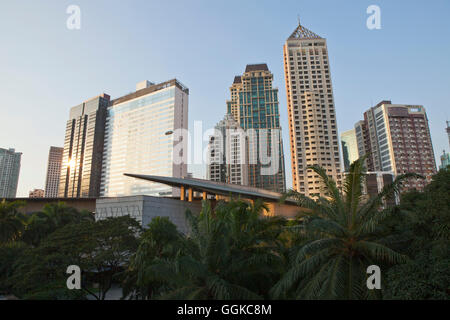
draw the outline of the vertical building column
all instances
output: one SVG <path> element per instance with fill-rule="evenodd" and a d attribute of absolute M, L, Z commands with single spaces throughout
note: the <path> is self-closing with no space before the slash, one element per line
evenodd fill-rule
<path fill-rule="evenodd" d="M 192 202 L 193 198 L 193 190 L 194 189 L 190 188 L 188 190 L 188 201 L 191 202 Z"/>
<path fill-rule="evenodd" d="M 207 200 L 207 192 L 203 192 L 202 196 L 203 200 Z"/>
<path fill-rule="evenodd" d="M 180 189 L 180 199 L 181 201 L 185 201 L 185 190 L 184 186 L 181 186 Z"/>

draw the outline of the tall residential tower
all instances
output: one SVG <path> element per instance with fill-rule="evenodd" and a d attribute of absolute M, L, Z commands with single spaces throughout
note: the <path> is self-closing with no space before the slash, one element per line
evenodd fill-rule
<path fill-rule="evenodd" d="M 340 177 L 340 152 L 336 116 L 326 40 L 299 24 L 283 46 L 285 78 L 287 94 L 288 116 L 291 153 L 291 162 L 293 173 L 293 189 L 308 196 L 323 195 L 319 176 L 306 167 L 313 165 L 319 165 L 325 169 L 328 175 L 339 181 Z"/>
<path fill-rule="evenodd" d="M 248 137 L 249 153 L 248 181 L 249 185 L 255 187 L 273 191 L 281 192 L 285 192 L 285 181 L 284 158 L 280 121 L 278 95 L 278 89 L 272 87 L 273 75 L 269 70 L 267 64 L 251 64 L 246 66 L 245 73 L 241 76 L 236 76 L 230 89 L 231 98 L 227 103 L 227 112 L 233 115 L 242 128 L 245 129 Z"/>
<path fill-rule="evenodd" d="M 431 181 L 431 176 L 436 173 L 436 166 L 426 112 L 424 106 L 416 105 L 393 104 L 386 100 L 379 103 L 365 112 L 364 117 L 363 126 L 359 121 L 355 126 L 357 130 L 362 127 L 362 138 L 358 140 L 358 144 L 364 144 L 358 148 L 363 150 L 367 156 L 367 167 L 368 171 L 375 171 L 392 172 L 397 175 L 409 172 L 417 173 L 425 177 L 426 181 L 418 179 L 412 179 L 405 185 L 405 189 L 410 189 L 415 188 L 421 190 L 427 182 Z"/>

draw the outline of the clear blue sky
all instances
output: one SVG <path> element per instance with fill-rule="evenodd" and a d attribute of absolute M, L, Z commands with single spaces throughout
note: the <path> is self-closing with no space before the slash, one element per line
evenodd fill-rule
<path fill-rule="evenodd" d="M 189 119 L 191 127 L 194 120 L 202 120 L 204 129 L 210 128 L 223 117 L 233 77 L 243 72 L 246 64 L 266 62 L 274 75 L 274 85 L 279 88 L 280 109 L 284 136 L 287 182 L 291 187 L 290 161 L 282 47 L 285 40 L 296 27 L 298 13 L 303 25 L 323 37 L 327 37 L 339 132 L 350 129 L 366 109 L 383 99 L 390 99 L 393 103 L 422 104 L 427 110 L 436 157 L 449 146 L 444 128 L 446 119 L 450 119 L 450 0 L 418 1 L 359 0 L 355 1 L 245 1 L 130 1 L 73 0 L 35 1 L 1 1 L 0 11 L 0 147 L 13 147 L 23 153 L 18 196 L 27 196 L 30 189 L 44 187 L 47 157 L 50 145 L 62 146 L 69 108 L 104 91 L 114 98 L 134 90 L 136 82 L 146 79 L 157 83 L 176 77 L 190 88 Z M 366 25 L 366 9 L 371 3 L 381 7 L 381 30 L 367 30 Z M 81 30 L 68 30 L 66 9 L 71 3 L 81 7 Z M 199 178 L 204 173 L 198 168 L 190 168 Z"/>

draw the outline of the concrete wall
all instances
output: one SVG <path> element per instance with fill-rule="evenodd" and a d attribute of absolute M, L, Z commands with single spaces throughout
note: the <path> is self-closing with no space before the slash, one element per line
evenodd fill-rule
<path fill-rule="evenodd" d="M 132 196 L 128 197 L 108 198 L 99 199 L 97 200 L 96 209 L 96 220 L 103 219 L 107 217 L 113 217 L 125 215 L 129 215 L 139 221 L 144 228 L 150 223 L 153 218 L 158 216 L 163 217 L 167 217 L 176 225 L 180 232 L 187 233 L 189 229 L 185 216 L 186 209 L 190 209 L 194 213 L 200 212 L 201 208 L 201 202 L 190 202 L 167 198 L 147 196 Z"/>
<path fill-rule="evenodd" d="M 64 202 L 67 206 L 77 208 L 75 209 L 81 210 L 85 209 L 91 212 L 95 212 L 96 202 L 96 198 L 7 198 L 6 201 L 15 201 L 17 200 L 26 202 L 25 206 L 18 209 L 20 212 L 26 214 L 30 214 L 36 212 L 41 211 L 46 204 L 51 203 Z"/>

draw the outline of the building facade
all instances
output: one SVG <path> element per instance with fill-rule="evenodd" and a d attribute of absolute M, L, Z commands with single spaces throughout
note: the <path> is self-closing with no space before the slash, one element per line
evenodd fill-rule
<path fill-rule="evenodd" d="M 6 149 L 0 148 L 0 198 L 16 198 L 21 161 L 21 157 L 22 153 L 18 152 L 15 152 L 15 149 Z"/>
<path fill-rule="evenodd" d="M 59 147 L 51 146 L 49 152 L 45 185 L 45 189 L 44 196 L 48 198 L 54 198 L 58 197 L 59 183 L 60 181 L 61 167 L 63 156 L 64 148 Z"/>
<path fill-rule="evenodd" d="M 29 192 L 29 198 L 43 198 L 44 196 L 44 190 L 42 189 L 35 189 Z"/>
<path fill-rule="evenodd" d="M 272 87 L 273 79 L 273 75 L 269 70 L 266 64 L 251 64 L 246 66 L 245 73 L 241 76 L 236 76 L 230 88 L 231 99 L 227 101 L 227 112 L 232 115 L 242 128 L 245 129 L 248 137 L 248 158 L 249 162 L 248 171 L 248 185 L 255 187 L 280 192 L 284 192 L 286 187 L 285 179 L 284 160 L 284 155 L 279 112 L 278 89 Z"/>
<path fill-rule="evenodd" d="M 386 100 L 379 103 L 364 113 L 364 124 L 363 139 L 358 142 L 363 141 L 364 145 L 361 149 L 365 149 L 368 158 L 367 165 L 368 171 L 376 171 L 393 172 L 395 176 L 409 172 L 417 173 L 425 177 L 426 181 L 419 179 L 412 179 L 405 185 L 405 189 L 410 189 L 414 188 L 420 190 L 431 180 L 431 176 L 436 173 L 436 166 L 429 128 L 425 108 L 419 105 L 410 105 L 394 104 Z"/>
<path fill-rule="evenodd" d="M 70 109 L 70 115 L 66 125 L 66 129 L 64 147 L 59 187 L 58 193 L 58 197 L 70 198 L 89 197 L 99 197 L 104 137 L 106 112 L 110 98 L 109 95 L 103 94 L 86 101 Z"/>
<path fill-rule="evenodd" d="M 352 129 L 341 133 L 341 141 L 343 157 L 344 167 L 344 171 L 348 171 L 350 166 L 353 162 L 359 158 L 358 143 L 357 144 L 356 129 Z"/>
<path fill-rule="evenodd" d="M 293 189 L 308 196 L 314 196 L 323 195 L 322 185 L 318 175 L 306 168 L 311 165 L 318 165 L 324 168 L 329 176 L 339 182 L 341 173 L 340 164 L 340 149 L 338 140 L 336 115 L 329 63 L 327 44 L 326 40 L 299 24 L 298 26 L 286 41 L 283 48 L 285 78 L 287 94 L 288 116 L 291 153 L 291 164 L 293 172 Z"/>
<path fill-rule="evenodd" d="M 215 127 L 215 132 L 209 139 L 208 150 L 207 179 L 213 181 L 243 185 L 248 185 L 248 142 L 245 131 L 234 118 L 232 114 L 228 113 Z"/>
<path fill-rule="evenodd" d="M 178 80 L 174 79 L 160 84 L 153 84 L 147 81 L 139 82 L 135 92 L 116 99 L 111 102 L 107 112 L 105 140 L 105 150 L 103 156 L 103 163 L 100 196 L 105 197 L 130 196 L 135 195 L 164 196 L 176 195 L 179 191 L 169 186 L 153 183 L 144 182 L 126 177 L 123 173 L 135 173 L 152 175 L 156 174 L 171 177 L 183 177 L 187 175 L 187 137 L 183 135 L 188 127 L 188 101 L 189 89 L 183 85 Z"/>

